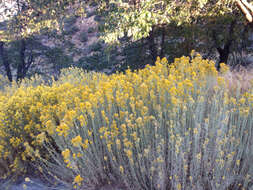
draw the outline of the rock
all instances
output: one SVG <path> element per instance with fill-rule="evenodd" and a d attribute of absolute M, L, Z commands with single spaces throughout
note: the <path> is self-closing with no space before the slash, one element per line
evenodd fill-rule
<path fill-rule="evenodd" d="M 8 181 L 7 181 L 0 183 L 0 189 L 3 190 L 67 190 L 67 188 L 62 185 L 52 186 L 49 185 L 39 179 L 31 179 L 28 181 L 23 178 L 24 179 L 19 179 L 18 182 L 12 184 Z"/>

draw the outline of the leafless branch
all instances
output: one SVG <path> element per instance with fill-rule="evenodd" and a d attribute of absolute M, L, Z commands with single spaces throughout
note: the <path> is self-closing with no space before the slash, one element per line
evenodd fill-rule
<path fill-rule="evenodd" d="M 252 18 L 253 12 L 253 7 L 249 2 L 248 4 L 247 0 L 236 0 L 237 5 L 239 8 L 243 13 L 248 21 L 251 22 L 253 21 L 253 16 Z"/>

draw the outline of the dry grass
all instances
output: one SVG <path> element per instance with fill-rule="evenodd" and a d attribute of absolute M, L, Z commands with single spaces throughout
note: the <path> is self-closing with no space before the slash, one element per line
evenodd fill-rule
<path fill-rule="evenodd" d="M 229 82 L 229 87 L 231 90 L 231 92 L 235 92 L 233 93 L 240 92 L 245 92 L 250 89 L 253 84 L 253 69 L 249 69 L 244 67 L 240 67 L 238 70 L 234 70 L 230 71 L 225 74 L 225 78 L 227 78 Z"/>

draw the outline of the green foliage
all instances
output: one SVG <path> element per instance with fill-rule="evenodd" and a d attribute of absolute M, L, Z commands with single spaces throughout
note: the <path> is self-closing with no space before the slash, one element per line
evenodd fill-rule
<path fill-rule="evenodd" d="M 142 68 L 143 68 L 148 64 L 152 64 L 152 58 L 148 55 L 146 53 L 146 48 L 143 42 L 142 41 L 138 41 L 136 42 L 130 43 L 126 45 L 122 49 L 121 55 L 123 56 L 123 60 L 119 61 L 121 62 L 121 65 L 120 70 L 123 71 L 129 68 L 132 70 L 136 70 Z"/>
<path fill-rule="evenodd" d="M 60 29 L 61 22 L 64 18 L 65 13 L 71 9 L 72 13 L 80 15 L 84 13 L 84 9 L 83 5 L 87 2 L 82 2 L 78 0 L 68 0 L 58 1 L 52 0 L 30 1 L 24 1 L 26 2 L 20 1 L 14 2 L 15 6 L 13 7 L 9 7 L 6 5 L 7 1 L 1 2 L 1 6 L 5 8 L 5 12 L 9 11 L 12 13 L 8 19 L 7 18 L 4 20 L 8 20 L 8 31 L 0 31 L 1 38 L 3 38 L 8 41 L 13 40 L 19 38 L 24 38 L 40 32 L 43 28 L 54 29 Z M 76 6 L 76 3 L 79 3 L 79 6 Z M 0 14 L 4 14 L 4 12 Z"/>
<path fill-rule="evenodd" d="M 167 24 L 175 23 L 179 26 L 189 25 L 194 24 L 198 21 L 202 26 L 202 27 L 209 22 L 214 22 L 212 21 L 218 19 L 221 17 L 228 16 L 235 11 L 235 5 L 230 1 L 223 2 L 219 0 L 213 1 L 176 1 L 172 0 L 168 1 L 161 1 L 151 0 L 149 1 L 136 1 L 136 5 L 130 1 L 125 2 L 117 1 L 119 2 L 111 1 L 109 4 L 108 2 L 106 11 L 108 11 L 107 22 L 105 26 L 105 33 L 109 35 L 104 36 L 105 42 L 115 42 L 126 34 L 134 40 L 136 40 L 150 36 L 149 34 L 153 27 L 158 26 L 169 25 Z"/>
<path fill-rule="evenodd" d="M 117 62 L 116 55 L 117 57 L 116 50 L 113 54 L 108 53 L 105 49 L 102 49 L 99 51 L 92 52 L 92 55 L 86 56 L 82 58 L 81 57 L 76 65 L 78 65 L 77 66 L 89 71 L 106 71 L 106 73 L 110 74 L 114 72 L 115 70 L 119 70 L 121 69 L 117 68 L 116 69 L 117 65 L 121 65 Z"/>
<path fill-rule="evenodd" d="M 51 49 L 50 49 L 46 52 L 45 53 L 47 62 L 51 64 L 55 72 L 59 73 L 59 71 L 63 68 L 70 67 L 73 62 L 73 60 L 71 56 L 66 55 L 66 54 L 62 48 L 56 47 Z"/>
<path fill-rule="evenodd" d="M 35 72 L 37 66 L 36 63 L 43 57 L 44 57 L 45 53 L 48 49 L 48 47 L 42 44 L 40 39 L 41 38 L 32 36 L 29 38 L 23 39 L 24 44 L 22 47 L 22 42 L 23 41 L 19 40 L 12 41 L 5 46 L 5 56 L 7 57 L 9 65 L 13 73 L 12 72 L 13 77 L 17 78 L 17 74 L 20 73 L 22 74 L 21 78 L 28 77 L 32 76 Z M 24 66 L 23 64 L 24 61 Z"/>
<path fill-rule="evenodd" d="M 116 64 L 122 70 L 126 69 L 129 65 L 131 69 L 143 68 L 145 64 L 152 64 L 155 60 L 157 56 L 166 56 L 171 61 L 182 54 L 189 55 L 191 49 L 195 49 L 208 57 L 215 57 L 218 62 L 220 57 L 217 57 L 217 49 L 225 46 L 228 41 L 232 41 L 229 49 L 229 53 L 238 51 L 246 40 L 240 36 L 247 36 L 249 31 L 243 22 L 243 18 L 231 0 L 224 2 L 220 0 L 210 1 L 204 1 L 200 0 L 194 1 L 177 1 L 173 0 L 167 1 L 163 0 L 159 2 L 155 0 L 145 1 L 84 1 L 80 4 L 74 4 L 82 1 L 77 0 L 51 1 L 42 0 L 37 2 L 28 1 L 28 6 L 23 10 L 19 10 L 17 18 L 12 17 L 6 22 L 8 28 L 0 26 L 1 33 L 4 39 L 14 40 L 18 38 L 23 38 L 38 33 L 42 33 L 55 38 L 51 41 L 58 40 L 67 45 L 61 45 L 64 51 L 61 55 L 66 54 L 75 57 L 78 51 L 82 57 L 82 49 L 77 50 L 71 43 L 71 37 L 79 30 L 75 25 L 78 16 L 77 11 L 92 10 L 87 12 L 87 17 L 94 16 L 94 20 L 98 22 L 98 27 L 99 31 L 92 27 L 88 28 L 88 33 L 96 33 L 97 36 L 103 39 L 110 44 L 117 42 L 122 46 L 118 47 L 121 52 L 120 56 L 114 56 L 115 60 L 109 59 L 114 63 L 108 64 L 113 66 L 117 62 L 119 57 L 122 62 Z M 89 55 L 88 62 L 93 62 L 101 60 L 107 60 L 112 55 L 102 56 L 106 58 L 97 59 L 98 53 L 93 55 Z M 88 51 L 102 51 L 98 44 L 88 47 Z M 16 49 L 15 56 L 10 58 L 16 66 L 18 49 Z M 81 42 L 86 42 L 87 38 L 86 34 L 81 34 L 80 37 Z M 237 21 L 232 32 L 228 29 L 233 21 Z M 59 38 L 59 30 L 63 31 L 62 36 Z M 94 65 L 104 65 L 105 61 L 101 61 L 104 63 L 97 63 Z M 88 10 L 87 4 L 92 6 Z M 62 65 L 70 65 L 73 63 L 70 59 L 71 63 Z M 20 21 L 25 21 L 23 26 Z M 28 17 L 28 13 L 34 17 Z M 47 60 L 42 63 L 48 64 Z M 49 34 L 51 30 L 55 31 Z M 71 12 L 68 7 L 72 8 Z M 50 7 L 47 6 L 49 2 Z"/>
<path fill-rule="evenodd" d="M 123 49 L 129 45 L 129 43 L 143 41 L 142 57 L 146 61 L 138 62 L 134 62 L 137 68 L 138 63 L 142 68 L 144 63 L 148 63 L 151 56 L 154 63 L 157 56 L 167 56 L 171 62 L 176 57 L 183 55 L 188 55 L 192 49 L 196 49 L 208 58 L 214 59 L 218 62 L 227 62 L 228 55 L 232 52 L 240 51 L 247 40 L 246 36 L 248 35 L 250 31 L 248 26 L 244 24 L 244 16 L 239 11 L 233 1 L 224 2 L 220 0 L 210 1 L 164 1 L 149 0 L 151 1 L 109 1 L 105 2 L 99 1 L 98 14 L 102 19 L 98 28 L 100 33 L 98 36 L 108 44 L 117 44 Z M 133 58 L 136 52 L 132 51 Z M 121 39 L 127 38 L 126 41 Z M 136 57 L 138 57 L 137 52 Z"/>

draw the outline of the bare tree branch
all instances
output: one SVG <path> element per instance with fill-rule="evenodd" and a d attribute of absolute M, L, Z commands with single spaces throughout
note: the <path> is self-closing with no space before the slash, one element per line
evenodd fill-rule
<path fill-rule="evenodd" d="M 251 22 L 253 21 L 253 15 L 252 17 L 253 13 L 253 7 L 249 2 L 248 4 L 247 0 L 236 0 L 237 5 L 239 8 L 243 13 L 248 21 Z"/>
<path fill-rule="evenodd" d="M 244 5 L 246 7 L 251 11 L 251 14 L 253 14 L 253 7 L 250 3 L 249 4 L 247 0 L 241 0 L 241 1 Z"/>

